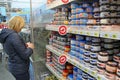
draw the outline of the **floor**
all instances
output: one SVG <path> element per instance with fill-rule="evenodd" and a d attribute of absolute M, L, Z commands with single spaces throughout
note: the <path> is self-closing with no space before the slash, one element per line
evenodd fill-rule
<path fill-rule="evenodd" d="M 6 69 L 4 64 L 1 62 L 0 63 L 0 80 L 15 80 L 15 79 L 10 72 Z"/>

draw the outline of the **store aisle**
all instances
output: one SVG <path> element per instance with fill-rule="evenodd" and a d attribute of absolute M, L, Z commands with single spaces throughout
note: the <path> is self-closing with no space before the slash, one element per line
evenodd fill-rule
<path fill-rule="evenodd" d="M 15 78 L 11 75 L 9 71 L 8 72 L 6 68 L 5 70 L 4 64 L 0 62 L 0 80 L 15 80 Z"/>

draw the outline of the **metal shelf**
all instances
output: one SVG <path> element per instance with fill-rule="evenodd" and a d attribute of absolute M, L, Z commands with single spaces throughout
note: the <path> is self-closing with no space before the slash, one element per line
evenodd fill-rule
<path fill-rule="evenodd" d="M 76 27 L 73 27 L 69 25 L 65 25 L 68 27 L 67 32 L 67 33 L 78 34 L 89 36 L 99 37 L 100 32 L 99 31 L 87 30 L 83 30 Z M 56 31 L 60 30 L 57 28 L 60 28 L 58 27 L 62 25 L 47 25 L 46 28 L 46 30 Z"/>
<path fill-rule="evenodd" d="M 82 35 L 91 36 L 97 37 L 106 38 L 113 39 L 120 40 L 120 32 L 118 31 L 106 31 L 92 30 L 86 30 L 88 29 L 84 30 L 86 29 L 82 30 L 84 29 L 79 29 L 79 28 L 68 25 L 65 25 L 68 27 L 67 32 L 67 33 L 78 34 Z M 58 29 L 60 25 L 47 25 L 46 28 L 48 30 L 57 31 L 60 29 Z"/>
<path fill-rule="evenodd" d="M 102 75 L 96 73 L 98 72 L 90 69 L 91 68 L 86 67 L 82 64 L 78 61 L 80 60 L 78 60 L 74 57 L 71 56 L 67 54 L 65 54 L 67 57 L 67 61 L 75 66 L 89 74 L 94 77 L 98 80 L 109 80 L 107 79 Z M 47 45 L 46 48 L 55 54 L 59 56 L 62 54 L 64 54 L 64 52 L 59 50 L 54 47 L 50 45 Z M 59 53 L 59 51 L 60 51 L 60 52 Z M 62 52 L 62 53 L 61 54 L 61 52 Z"/>
<path fill-rule="evenodd" d="M 48 25 L 44 28 L 46 28 L 46 30 L 57 31 L 58 31 L 59 25 Z"/>
<path fill-rule="evenodd" d="M 54 9 L 64 5 L 66 4 L 62 2 L 62 0 L 54 0 L 56 1 L 51 2 L 53 3 L 47 4 L 47 9 Z M 69 2 L 67 4 L 73 2 L 71 1 L 76 1 L 74 0 L 69 0 Z"/>
<path fill-rule="evenodd" d="M 46 66 L 52 73 L 53 74 L 57 77 L 58 80 L 66 80 L 64 79 L 63 79 L 61 74 L 60 74 L 53 68 L 48 64 L 46 62 Z"/>

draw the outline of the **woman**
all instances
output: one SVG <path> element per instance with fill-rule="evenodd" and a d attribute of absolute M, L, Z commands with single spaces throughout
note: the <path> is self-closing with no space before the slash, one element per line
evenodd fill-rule
<path fill-rule="evenodd" d="M 32 55 L 34 46 L 32 43 L 29 43 L 25 44 L 23 40 L 19 35 L 18 33 L 20 32 L 23 27 L 24 27 L 25 23 L 23 18 L 19 16 L 14 16 L 16 17 L 11 18 L 8 23 L 8 28 L 5 28 L 0 31 L 0 43 L 4 44 L 3 45 L 3 47 L 5 51 L 8 55 L 9 57 L 8 62 L 8 66 L 9 70 L 13 75 L 16 79 L 17 80 L 29 80 L 29 64 L 30 62 L 29 57 Z"/>

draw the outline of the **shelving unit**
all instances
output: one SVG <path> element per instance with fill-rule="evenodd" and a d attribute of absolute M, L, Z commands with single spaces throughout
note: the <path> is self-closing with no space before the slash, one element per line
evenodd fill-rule
<path fill-rule="evenodd" d="M 120 32 L 118 28 L 119 28 L 119 25 L 117 25 L 117 27 L 114 25 L 107 26 L 107 27 L 104 25 L 104 27 L 101 24 L 102 24 L 102 22 L 99 23 L 99 25 L 98 24 L 94 25 L 93 23 L 92 25 L 84 25 L 84 26 L 81 26 L 82 23 L 79 23 L 79 21 L 77 22 L 77 20 L 76 20 L 76 22 L 74 22 L 74 16 L 75 16 L 75 14 L 78 16 L 78 13 L 77 12 L 74 14 L 75 11 L 74 11 L 74 8 L 73 8 L 73 11 L 71 10 L 71 13 L 73 13 L 73 14 L 71 14 L 72 15 L 70 19 L 71 19 L 71 21 L 70 24 L 72 24 L 72 25 L 64 25 L 65 23 L 55 23 L 56 25 L 53 25 L 54 23 L 50 25 L 48 25 L 46 26 L 46 30 L 56 31 L 59 32 L 59 27 L 64 25 L 65 26 L 67 27 L 67 31 L 66 31 L 67 33 L 71 33 L 71 34 L 79 34 L 79 35 L 85 35 L 85 36 L 93 36 L 93 37 L 99 37 L 99 38 L 108 38 L 108 39 L 115 39 L 115 40 L 120 40 Z M 67 62 L 71 63 L 73 65 L 79 68 L 79 69 L 81 69 L 81 70 L 94 77 L 94 78 L 96 78 L 97 80 L 110 80 L 106 78 L 106 79 L 104 75 L 101 75 L 97 73 L 97 70 L 93 70 L 88 67 L 87 67 L 81 63 L 81 61 L 79 61 L 79 59 L 76 58 L 76 57 L 72 56 L 67 53 L 66 53 L 64 51 L 62 51 L 52 46 L 52 45 L 47 45 L 46 48 L 47 49 L 58 56 L 64 55 L 63 54 L 66 55 L 67 58 Z M 57 0 L 51 3 L 52 3 L 47 5 L 47 9 L 57 9 L 57 8 L 63 7 L 63 5 L 66 6 L 66 4 L 63 3 L 62 0 Z M 69 0 L 69 2 L 67 4 L 68 4 L 74 1 L 78 1 L 78 0 Z M 61 20 L 59 20 L 59 17 L 61 17 L 61 16 L 57 16 L 57 19 L 55 18 L 57 21 L 61 21 Z M 81 17 L 78 18 L 78 17 L 76 19 L 81 19 Z M 58 24 L 63 24 L 63 25 L 58 25 Z M 98 18 L 101 19 L 101 16 Z M 78 7 L 76 7 L 76 11 Z M 99 12 L 99 14 L 102 13 L 98 11 Z M 97 12 L 93 12 L 93 13 L 97 13 Z M 97 19 L 94 17 L 94 19 Z M 73 19 L 73 22 L 72 22 L 72 19 Z M 112 29 L 114 29 L 113 32 Z M 108 31 L 107 29 L 109 29 Z M 115 30 L 117 30 L 116 32 Z M 110 27 L 110 28 L 107 28 Z M 56 17 L 56 15 L 55 16 Z M 85 18 L 85 19 L 87 19 Z M 70 20 L 68 19 L 68 20 Z M 98 3 L 99 4 L 99 3 Z M 93 7 L 93 6 L 92 6 Z M 98 7 L 98 6 L 97 6 Z M 62 9 L 63 9 L 63 8 Z M 101 10 L 100 10 L 101 11 Z M 81 13 L 81 12 L 80 13 Z M 112 17 L 113 18 L 113 17 Z M 88 18 L 89 19 L 89 18 Z M 76 23 L 77 22 L 77 23 Z M 87 23 L 86 23 L 87 24 Z M 88 24 L 89 24 L 89 23 Z M 74 25 L 75 24 L 75 25 Z M 79 25 L 80 24 L 80 25 Z M 78 26 L 77 26 L 78 25 Z M 97 25 L 97 26 L 96 25 Z M 114 29 L 115 28 L 115 29 Z M 74 47 L 75 47 L 75 46 Z"/>
<path fill-rule="evenodd" d="M 67 57 L 67 61 L 80 69 L 94 77 L 98 80 L 109 80 L 107 79 L 102 75 L 98 74 L 97 73 L 97 72 L 93 70 L 91 70 L 91 69 L 86 67 L 82 64 L 78 61 L 80 60 L 78 60 L 74 57 L 69 55 L 68 54 L 63 52 L 64 51 L 59 50 L 54 47 L 50 45 L 47 45 L 46 48 L 47 49 L 59 56 L 62 54 L 65 54 Z"/>

